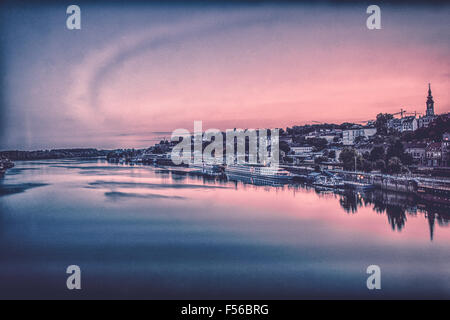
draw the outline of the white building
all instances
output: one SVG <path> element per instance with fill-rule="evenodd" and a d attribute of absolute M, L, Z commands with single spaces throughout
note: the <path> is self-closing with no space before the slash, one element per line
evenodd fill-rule
<path fill-rule="evenodd" d="M 359 128 L 355 129 L 345 130 L 343 132 L 343 144 L 346 145 L 354 145 L 357 137 L 361 137 L 368 138 L 376 134 L 377 131 L 376 128 Z"/>
<path fill-rule="evenodd" d="M 419 127 L 419 119 L 416 118 L 416 116 L 407 116 L 405 117 L 399 118 L 395 118 L 388 121 L 388 127 L 390 131 L 402 132 L 413 131 L 417 130 Z"/>
<path fill-rule="evenodd" d="M 290 148 L 292 152 L 296 155 L 308 155 L 312 153 L 313 149 L 313 147 L 311 146 L 302 146 L 298 147 L 292 147 Z"/>
<path fill-rule="evenodd" d="M 327 140 L 328 143 L 332 143 L 333 142 L 335 137 L 337 136 L 335 135 L 321 135 L 319 136 L 305 136 L 305 138 L 306 140 L 314 138 L 321 138 Z"/>
<path fill-rule="evenodd" d="M 418 129 L 418 121 L 415 116 L 409 116 L 403 118 L 401 124 L 401 132 L 412 131 L 414 131 Z"/>

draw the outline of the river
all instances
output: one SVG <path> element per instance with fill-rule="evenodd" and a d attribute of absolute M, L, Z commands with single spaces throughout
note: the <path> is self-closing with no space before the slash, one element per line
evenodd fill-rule
<path fill-rule="evenodd" d="M 302 185 L 257 186 L 237 181 L 221 181 L 168 172 L 164 168 L 110 164 L 103 160 L 49 160 L 20 162 L 0 180 L 0 298 L 68 298 L 223 299 L 381 298 L 450 298 L 450 215 L 449 208 L 420 204 L 411 196 L 377 191 L 365 194 L 316 190 Z M 66 267 L 77 264 L 81 269 L 81 290 L 68 290 L 66 286 Z M 366 268 L 377 264 L 381 270 L 381 290 L 368 290 Z"/>

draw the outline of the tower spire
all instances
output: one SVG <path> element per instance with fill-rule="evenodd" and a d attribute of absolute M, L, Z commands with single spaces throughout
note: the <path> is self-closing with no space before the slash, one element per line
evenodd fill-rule
<path fill-rule="evenodd" d="M 429 87 L 427 99 L 426 106 L 427 106 L 426 111 L 426 115 L 427 117 L 434 116 L 434 102 L 431 91 L 431 85 L 429 82 Z"/>

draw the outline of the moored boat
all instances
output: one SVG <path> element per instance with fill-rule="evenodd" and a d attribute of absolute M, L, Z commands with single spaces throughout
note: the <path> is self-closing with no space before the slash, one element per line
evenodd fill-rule
<path fill-rule="evenodd" d="M 267 180 L 285 182 L 289 182 L 293 180 L 293 175 L 287 171 L 278 167 L 272 166 L 255 165 L 247 164 L 240 165 L 236 164 L 237 165 L 228 165 L 225 169 L 225 174 L 228 176 L 232 175 L 235 176 L 247 176 L 259 179 L 260 180 Z"/>
<path fill-rule="evenodd" d="M 342 179 L 337 177 L 321 176 L 320 176 L 316 178 L 316 179 L 313 183 L 314 186 L 317 186 L 331 188 L 341 188 L 345 187 L 345 185 Z"/>
<path fill-rule="evenodd" d="M 207 164 L 205 163 L 201 164 L 192 164 L 188 167 L 198 169 L 203 175 L 215 177 L 221 176 L 224 174 L 224 170 L 223 166 L 214 164 Z"/>
<path fill-rule="evenodd" d="M 373 184 L 361 182 L 349 181 L 345 181 L 344 183 L 345 187 L 347 187 L 351 189 L 362 190 L 369 190 L 374 189 L 375 186 Z"/>
<path fill-rule="evenodd" d="M 428 202 L 434 202 L 446 204 L 450 204 L 450 187 L 449 183 L 436 183 L 418 182 L 417 195 L 422 199 Z"/>

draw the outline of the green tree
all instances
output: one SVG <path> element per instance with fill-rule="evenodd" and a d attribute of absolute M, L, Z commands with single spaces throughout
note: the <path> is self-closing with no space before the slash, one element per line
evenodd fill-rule
<path fill-rule="evenodd" d="M 357 144 L 364 142 L 366 140 L 365 136 L 359 136 L 357 137 L 356 137 L 354 141 L 356 145 Z"/>
<path fill-rule="evenodd" d="M 413 164 L 414 160 L 411 154 L 405 152 L 402 157 L 401 160 L 404 165 L 409 166 Z"/>
<path fill-rule="evenodd" d="M 391 144 L 388 148 L 386 153 L 386 157 L 388 160 L 393 157 L 396 157 L 400 159 L 404 156 L 404 147 L 400 140 L 395 140 L 395 142 Z"/>
<path fill-rule="evenodd" d="M 393 119 L 393 115 L 391 114 L 384 113 L 379 113 L 376 118 L 375 125 L 375 126 L 377 130 L 377 134 L 383 135 L 387 135 L 387 125 L 389 120 Z"/>
<path fill-rule="evenodd" d="M 364 160 L 370 160 L 370 153 L 368 152 L 364 152 L 363 157 Z"/>
<path fill-rule="evenodd" d="M 289 154 L 290 150 L 291 150 L 288 143 L 285 141 L 280 141 L 279 146 L 279 150 L 280 150 L 286 153 L 287 154 Z"/>
<path fill-rule="evenodd" d="M 326 139 L 322 138 L 312 138 L 308 140 L 310 144 L 314 147 L 314 149 L 316 152 L 321 151 L 328 145 L 328 141 Z"/>
<path fill-rule="evenodd" d="M 297 136 L 293 136 L 293 141 L 296 143 L 301 144 L 305 144 L 306 142 L 305 136 L 299 135 L 295 135 Z"/>
<path fill-rule="evenodd" d="M 393 157 L 389 159 L 387 168 L 387 172 L 391 174 L 396 174 L 401 173 L 402 169 L 402 164 L 401 160 L 397 157 Z"/>
<path fill-rule="evenodd" d="M 380 159 L 376 161 L 374 167 L 375 169 L 380 171 L 382 172 L 386 172 L 386 165 L 384 160 L 382 159 Z"/>
<path fill-rule="evenodd" d="M 318 156 L 320 157 L 316 157 L 314 160 L 314 163 L 317 164 L 324 162 L 327 162 L 328 160 L 328 158 L 323 156 Z"/>
<path fill-rule="evenodd" d="M 362 170 L 365 172 L 371 172 L 373 168 L 372 162 L 369 161 L 364 159 L 362 162 Z"/>
<path fill-rule="evenodd" d="M 411 155 L 405 152 L 404 147 L 400 140 L 396 140 L 394 143 L 389 146 L 387 151 L 386 154 L 386 159 L 388 160 L 392 158 L 393 157 L 397 157 L 401 161 L 403 165 L 410 165 L 413 163 L 413 159 Z"/>
<path fill-rule="evenodd" d="M 371 150 L 369 160 L 375 162 L 378 160 L 384 159 L 385 157 L 385 151 L 383 146 L 376 146 Z"/>
<path fill-rule="evenodd" d="M 344 170 L 355 170 L 355 159 L 357 156 L 357 155 L 356 151 L 352 148 L 344 148 L 341 152 L 339 156 L 339 161 L 343 163 L 343 166 Z"/>
<path fill-rule="evenodd" d="M 331 150 L 330 152 L 329 150 L 328 157 L 330 159 L 334 159 L 336 158 L 336 154 L 335 150 Z"/>

